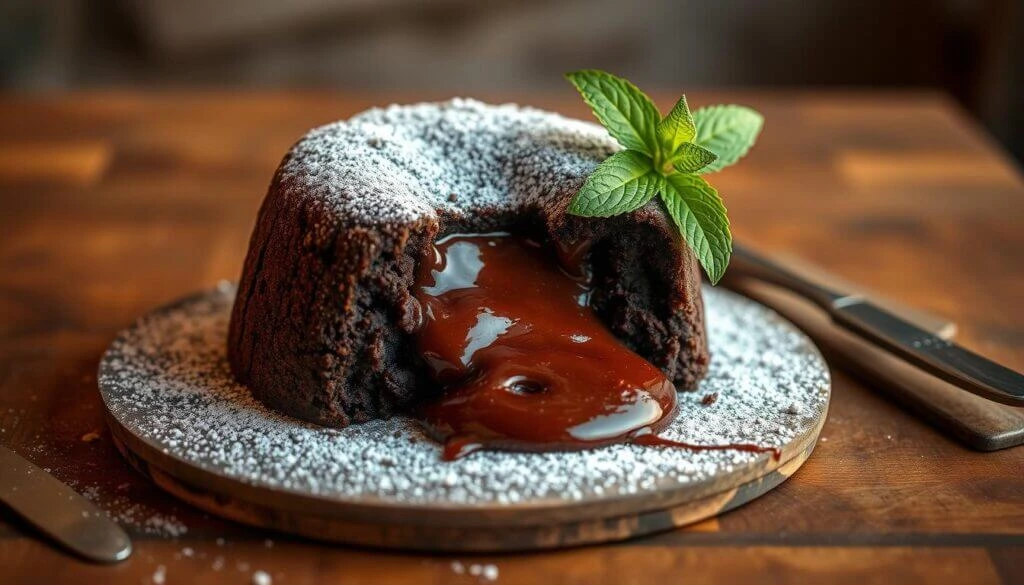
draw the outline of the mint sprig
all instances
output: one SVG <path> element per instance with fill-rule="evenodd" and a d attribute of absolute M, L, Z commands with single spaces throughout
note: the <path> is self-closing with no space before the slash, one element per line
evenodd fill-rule
<path fill-rule="evenodd" d="M 712 283 L 717 283 L 725 272 L 732 250 L 732 239 L 725 207 L 719 194 L 701 175 L 721 170 L 745 156 L 754 143 L 763 125 L 763 117 L 751 108 L 735 105 L 710 106 L 691 113 L 684 95 L 663 119 L 651 100 L 632 83 L 603 71 L 584 70 L 566 74 L 567 78 L 578 90 L 597 118 L 624 149 L 604 160 L 587 179 L 570 204 L 568 213 L 589 217 L 608 217 L 637 210 L 658 196 L 684 239 L 694 252 Z"/>

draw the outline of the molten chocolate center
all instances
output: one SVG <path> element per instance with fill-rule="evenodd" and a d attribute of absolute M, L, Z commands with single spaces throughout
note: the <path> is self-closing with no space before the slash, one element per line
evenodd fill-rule
<path fill-rule="evenodd" d="M 659 432 L 670 420 L 676 408 L 676 391 L 670 380 L 657 368 L 628 349 L 607 330 L 588 305 L 590 290 L 581 254 L 561 254 L 580 264 L 562 269 L 548 251 L 532 240 L 503 233 L 449 236 L 437 242 L 422 261 L 414 293 L 423 308 L 423 324 L 417 335 L 418 349 L 444 391 L 440 398 L 424 407 L 422 417 L 430 431 L 446 440 L 445 458 L 453 459 L 481 448 L 545 450 L 584 449 Z"/>

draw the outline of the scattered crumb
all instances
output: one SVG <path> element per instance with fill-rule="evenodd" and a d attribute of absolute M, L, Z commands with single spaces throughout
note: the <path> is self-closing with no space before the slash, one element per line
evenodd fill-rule
<path fill-rule="evenodd" d="M 821 437 L 820 440 L 820 442 L 827 442 L 828 440 L 828 438 L 826 437 Z"/>
<path fill-rule="evenodd" d="M 122 493 L 130 487 L 130 483 L 123 483 L 117 486 L 113 492 L 102 493 L 100 485 L 85 485 L 70 479 L 67 484 L 87 499 L 100 506 L 110 519 L 123 526 L 131 526 L 143 534 L 173 539 L 182 536 L 188 532 L 188 527 L 173 515 L 165 515 L 158 513 L 151 507 L 138 503 Z"/>
<path fill-rule="evenodd" d="M 92 442 L 101 438 L 100 432 L 96 431 L 91 431 L 81 436 L 81 441 L 87 443 Z"/>
<path fill-rule="evenodd" d="M 497 566 L 493 564 L 488 564 L 484 565 L 475 563 L 470 564 L 467 570 L 461 562 L 457 561 L 453 561 L 451 565 L 453 572 L 460 575 L 468 572 L 469 575 L 480 578 L 485 581 L 494 581 L 498 579 L 499 574 L 499 570 Z"/>
<path fill-rule="evenodd" d="M 211 566 L 214 571 L 221 571 L 224 566 L 224 561 L 225 561 L 223 556 L 216 556 Z"/>
<path fill-rule="evenodd" d="M 708 394 L 707 394 L 702 398 L 701 403 L 704 406 L 709 406 L 713 404 L 717 401 L 718 397 L 718 392 L 713 392 Z"/>
<path fill-rule="evenodd" d="M 218 547 L 223 547 L 225 544 L 225 539 L 221 537 L 218 537 L 215 542 Z"/>
<path fill-rule="evenodd" d="M 498 579 L 499 574 L 499 570 L 497 566 L 492 564 L 487 564 L 489 565 L 484 566 L 482 575 L 486 581 L 494 581 Z"/>
<path fill-rule="evenodd" d="M 187 527 L 173 516 L 152 515 L 142 521 L 141 527 L 143 531 L 148 534 L 155 534 L 172 538 L 177 538 L 187 533 Z"/>
<path fill-rule="evenodd" d="M 264 542 L 264 546 L 267 548 L 271 548 L 274 546 L 274 542 L 270 539 L 266 539 Z"/>
<path fill-rule="evenodd" d="M 194 550 L 190 547 L 186 547 L 181 550 L 183 556 L 187 558 L 192 558 L 194 555 Z"/>
<path fill-rule="evenodd" d="M 152 576 L 152 581 L 154 585 L 161 585 L 165 583 L 166 573 L 166 567 L 163 565 L 159 565 L 154 572 Z"/>
<path fill-rule="evenodd" d="M 252 585 L 272 585 L 272 579 L 271 575 L 264 571 L 258 570 L 253 573 L 251 580 Z"/>

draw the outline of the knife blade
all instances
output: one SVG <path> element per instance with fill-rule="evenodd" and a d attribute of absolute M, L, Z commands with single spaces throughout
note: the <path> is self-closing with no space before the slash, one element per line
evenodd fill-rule
<path fill-rule="evenodd" d="M 745 246 L 734 244 L 732 270 L 782 287 L 807 298 L 826 311 L 836 324 L 913 365 L 960 388 L 993 401 L 1014 406 L 1024 406 L 1024 376 L 946 339 L 939 337 L 860 295 L 849 294 L 796 273 Z"/>
<path fill-rule="evenodd" d="M 132 550 L 131 542 L 127 534 L 89 501 L 42 469 L 5 447 L 0 446 L 0 469 L 4 470 L 0 478 L 0 501 L 5 503 L 16 513 L 49 537 L 72 552 L 88 560 L 104 563 L 118 562 L 129 557 Z"/>

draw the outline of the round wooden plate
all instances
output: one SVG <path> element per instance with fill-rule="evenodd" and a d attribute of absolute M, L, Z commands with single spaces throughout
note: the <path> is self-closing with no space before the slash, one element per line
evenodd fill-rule
<path fill-rule="evenodd" d="M 662 435 L 701 444 L 754 443 L 781 448 L 781 457 L 735 451 L 696 451 L 620 445 L 585 452 L 545 454 L 481 452 L 451 464 L 440 460 L 437 447 L 410 420 L 400 417 L 337 430 L 318 427 L 268 411 L 232 380 L 226 364 L 224 346 L 234 287 L 226 284 L 149 313 L 115 340 L 100 364 L 99 384 L 115 443 L 130 463 L 166 491 L 213 514 L 250 524 L 324 540 L 372 546 L 441 551 L 532 550 L 620 540 L 697 522 L 749 502 L 783 482 L 810 456 L 826 415 L 831 390 L 827 365 L 809 339 L 775 313 L 737 295 L 716 289 L 704 290 L 713 358 L 711 372 L 696 393 L 680 393 L 680 415 Z"/>

